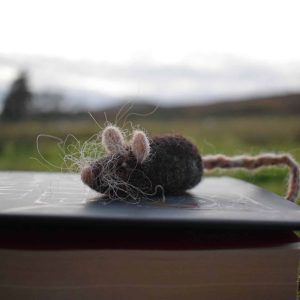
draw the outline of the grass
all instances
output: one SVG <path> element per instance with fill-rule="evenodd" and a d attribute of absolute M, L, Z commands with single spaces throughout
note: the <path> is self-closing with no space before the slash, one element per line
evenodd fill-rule
<path fill-rule="evenodd" d="M 151 118 L 144 118 L 137 121 L 141 128 L 145 129 L 151 135 L 167 133 L 181 133 L 194 141 L 203 155 L 221 153 L 228 155 L 235 155 L 248 154 L 253 155 L 264 152 L 290 152 L 300 163 L 300 124 L 297 117 L 250 117 L 246 118 L 191 120 L 182 119 L 176 120 L 151 121 Z M 39 140 L 39 149 L 41 154 L 50 163 L 45 163 L 37 149 L 36 139 L 39 134 L 53 135 L 64 140 L 70 133 L 77 137 L 68 136 L 67 145 L 77 143 L 76 138 L 82 143 L 100 130 L 94 120 L 88 121 L 57 121 L 39 122 L 5 123 L 1 124 L 0 139 L 0 170 L 23 170 L 56 171 L 64 167 L 63 155 L 56 139 L 42 136 Z M 285 193 L 288 171 L 284 168 L 274 168 L 254 172 L 244 171 L 230 171 L 214 172 L 208 175 L 217 175 L 224 174 L 244 179 L 281 195 Z"/>

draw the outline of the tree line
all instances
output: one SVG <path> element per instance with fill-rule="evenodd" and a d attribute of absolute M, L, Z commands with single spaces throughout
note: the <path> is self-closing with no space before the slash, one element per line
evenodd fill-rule
<path fill-rule="evenodd" d="M 21 71 L 16 78 L 11 84 L 3 100 L 3 107 L 1 115 L 1 120 L 6 121 L 17 121 L 25 119 L 33 116 L 37 116 L 44 113 L 59 113 L 61 109 L 63 102 L 63 95 L 58 92 L 53 91 L 33 92 L 30 87 L 29 82 L 29 77 L 27 71 Z"/>

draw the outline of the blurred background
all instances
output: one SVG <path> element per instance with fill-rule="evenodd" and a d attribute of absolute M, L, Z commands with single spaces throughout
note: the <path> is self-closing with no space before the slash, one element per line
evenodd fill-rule
<path fill-rule="evenodd" d="M 209 1 L 135 1 L 47 0 L 41 1 L 29 0 L 23 1 L 0 1 L 0 170 L 29 170 L 60 171 L 64 166 L 64 155 L 57 139 L 43 136 L 36 141 L 39 134 L 51 135 L 78 146 L 98 132 L 107 120 L 126 128 L 139 125 L 151 135 L 163 133 L 180 133 L 192 139 L 197 145 L 202 154 L 223 153 L 229 155 L 290 152 L 300 162 L 300 59 L 299 18 L 300 2 L 295 0 Z M 244 171 L 222 173 L 244 179 L 283 195 L 285 191 L 288 174 L 287 169 L 275 168 L 252 173 Z M 222 174 L 214 171 L 213 176 Z"/>

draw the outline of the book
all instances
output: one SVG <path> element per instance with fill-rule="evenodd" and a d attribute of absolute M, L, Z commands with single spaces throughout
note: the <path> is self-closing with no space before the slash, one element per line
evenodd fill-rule
<path fill-rule="evenodd" d="M 106 199 L 85 187 L 77 174 L 21 172 L 0 172 L 0 294 L 3 299 L 197 299 L 296 299 L 297 283 L 297 271 L 300 255 L 300 242 L 292 231 L 300 229 L 300 210 L 299 206 L 249 183 L 226 177 L 206 178 L 195 188 L 184 195 L 168 197 L 164 199 L 142 199 L 135 203 Z"/>
<path fill-rule="evenodd" d="M 79 175 L 74 174 L 52 173 L 17 172 L 0 172 L 0 222 L 9 223 L 36 222 L 37 220 L 42 224 L 46 224 L 54 226 L 61 222 L 66 226 L 81 223 L 87 225 L 113 225 L 117 223 L 123 226 L 129 226 L 138 223 L 142 227 L 157 226 L 161 228 L 165 226 L 194 227 L 217 227 L 221 229 L 228 228 L 277 229 L 300 229 L 300 207 L 278 196 L 246 182 L 228 177 L 206 178 L 195 188 L 184 195 L 167 197 L 167 199 L 150 199 L 133 203 L 126 201 L 111 201 L 103 198 L 82 184 Z"/>

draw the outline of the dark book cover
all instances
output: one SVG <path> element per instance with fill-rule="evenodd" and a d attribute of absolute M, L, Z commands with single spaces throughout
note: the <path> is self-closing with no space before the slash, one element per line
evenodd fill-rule
<path fill-rule="evenodd" d="M 300 229 L 300 206 L 254 185 L 236 179 L 225 177 L 207 177 L 195 188 L 183 195 L 158 198 L 141 199 L 134 202 L 106 199 L 92 191 L 81 182 L 79 174 L 20 172 L 0 172 L 0 222 L 3 227 L 6 223 L 11 225 L 30 223 L 52 226 L 59 224 L 66 226 L 80 224 L 84 226 L 120 226 L 155 227 L 159 228 L 168 227 L 214 228 L 223 230 L 227 228 L 266 229 L 286 229 L 295 230 Z"/>

